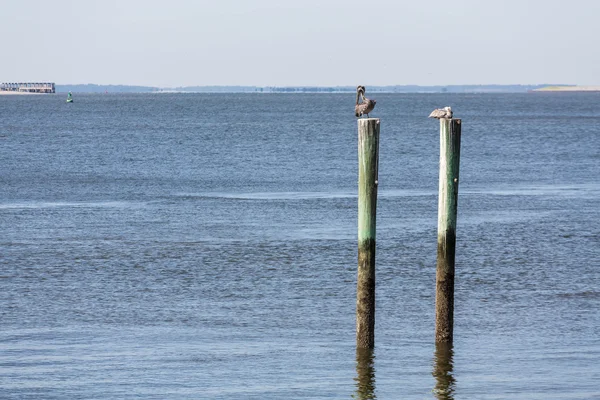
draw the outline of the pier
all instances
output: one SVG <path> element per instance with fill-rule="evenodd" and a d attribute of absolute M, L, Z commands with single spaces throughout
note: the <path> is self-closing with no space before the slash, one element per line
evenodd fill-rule
<path fill-rule="evenodd" d="M 0 83 L 0 92 L 8 92 L 31 93 L 55 93 L 55 82 L 38 82 L 34 83 L 28 82 L 26 83 Z"/>

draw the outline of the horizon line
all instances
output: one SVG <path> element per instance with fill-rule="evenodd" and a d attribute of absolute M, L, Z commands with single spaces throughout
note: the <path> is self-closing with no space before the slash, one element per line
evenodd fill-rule
<path fill-rule="evenodd" d="M 245 84 L 193 84 L 169 86 L 138 84 L 110 83 L 109 84 L 95 83 L 55 83 L 56 85 L 65 86 L 116 86 L 143 87 L 161 89 L 166 89 L 192 87 L 235 87 L 258 88 L 349 88 L 355 88 L 357 85 L 298 85 L 294 84 L 288 85 L 267 85 Z M 476 84 L 467 83 L 463 84 L 394 84 L 372 85 L 363 85 L 373 87 L 457 87 L 496 86 L 597 86 L 595 85 L 582 85 L 571 83 L 509 83 L 505 84 L 497 83 L 480 83 Z"/>

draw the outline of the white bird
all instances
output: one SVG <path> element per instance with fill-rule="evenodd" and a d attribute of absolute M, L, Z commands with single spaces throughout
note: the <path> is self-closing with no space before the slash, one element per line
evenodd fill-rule
<path fill-rule="evenodd" d="M 436 109 L 430 113 L 429 118 L 444 119 L 450 119 L 453 117 L 453 113 L 451 107 L 448 106 L 441 109 Z"/>

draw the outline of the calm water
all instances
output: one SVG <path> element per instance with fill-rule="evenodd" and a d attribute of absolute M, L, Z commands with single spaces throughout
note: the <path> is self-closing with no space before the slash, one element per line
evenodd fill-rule
<path fill-rule="evenodd" d="M 378 202 L 376 348 L 373 354 L 355 353 L 357 138 L 352 94 L 246 94 L 76 95 L 74 104 L 66 104 L 64 95 L 0 96 L 0 399 L 400 399 L 600 399 L 600 94 L 539 94 L 405 95 L 380 94 L 374 116 L 382 118 Z M 433 342 L 439 140 L 438 122 L 425 118 L 432 109 L 450 104 L 463 122 L 458 228 L 454 349 L 437 348 Z"/>

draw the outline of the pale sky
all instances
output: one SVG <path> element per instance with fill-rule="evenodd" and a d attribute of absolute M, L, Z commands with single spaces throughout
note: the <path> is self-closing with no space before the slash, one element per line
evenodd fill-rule
<path fill-rule="evenodd" d="M 142 85 L 164 87 L 200 85 L 312 86 L 367 85 L 537 84 L 544 83 L 564 83 L 600 86 L 600 0 L 363 0 L 97 0 L 0 0 L 0 82 L 31 81 L 53 81 L 59 84 L 82 83 Z"/>

